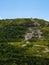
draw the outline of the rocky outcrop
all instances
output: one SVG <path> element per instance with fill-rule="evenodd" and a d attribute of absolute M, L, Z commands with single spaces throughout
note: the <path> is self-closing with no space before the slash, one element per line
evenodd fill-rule
<path fill-rule="evenodd" d="M 40 38 L 42 33 L 40 29 L 34 30 L 36 29 L 29 28 L 29 32 L 26 33 L 25 38 L 26 41 L 32 38 L 33 37 L 39 37 Z"/>

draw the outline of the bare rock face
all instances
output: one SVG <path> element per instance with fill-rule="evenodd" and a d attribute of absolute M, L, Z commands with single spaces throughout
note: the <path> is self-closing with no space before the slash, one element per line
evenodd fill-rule
<path fill-rule="evenodd" d="M 39 30 L 37 30 L 37 34 L 40 39 L 42 32 Z"/>
<path fill-rule="evenodd" d="M 32 33 L 27 33 L 25 37 L 25 40 L 28 40 L 32 38 Z"/>
<path fill-rule="evenodd" d="M 31 22 L 32 21 L 34 26 L 37 27 L 41 25 L 37 22 L 35 22 L 35 20 L 31 18 Z"/>
<path fill-rule="evenodd" d="M 26 33 L 26 35 L 25 35 L 25 41 L 28 41 L 30 39 L 34 37 L 38 37 L 38 38 L 41 38 L 41 34 L 43 33 L 41 31 L 40 29 L 37 28 L 41 25 L 38 22 L 35 22 L 35 20 L 31 18 L 31 22 L 28 24 L 29 26 L 35 26 L 32 28 L 32 27 L 30 27 L 28 29 L 29 32 Z M 33 22 L 31 23 L 31 22 Z"/>
<path fill-rule="evenodd" d="M 39 37 L 40 39 L 42 32 L 41 33 L 40 29 L 35 30 L 31 28 L 27 29 L 30 31 L 28 32 L 27 32 L 25 36 L 25 40 L 27 41 L 33 37 Z"/>
<path fill-rule="evenodd" d="M 34 22 L 34 26 L 38 27 L 39 25 L 40 27 L 40 24 L 36 22 Z"/>

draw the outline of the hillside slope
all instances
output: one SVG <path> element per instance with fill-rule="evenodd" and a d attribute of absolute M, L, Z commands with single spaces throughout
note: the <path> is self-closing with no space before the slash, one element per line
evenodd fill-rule
<path fill-rule="evenodd" d="M 12 19 L 0 20 L 0 65 L 49 65 L 49 22 L 42 19 L 40 19 L 34 18 L 36 19 L 28 18 L 19 18 L 17 19 Z"/>

